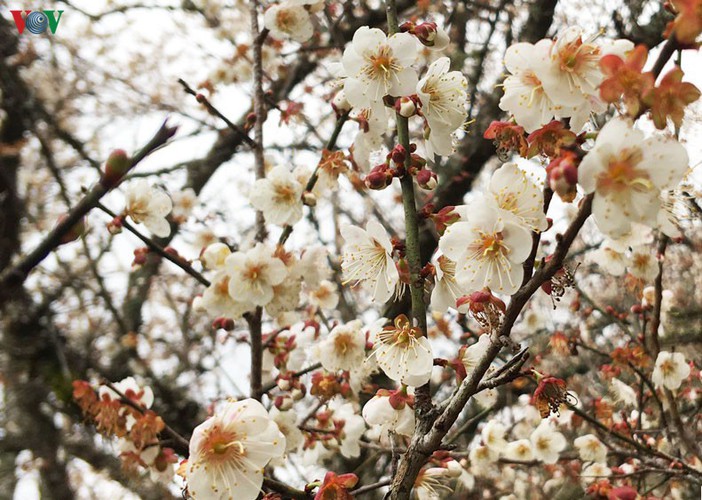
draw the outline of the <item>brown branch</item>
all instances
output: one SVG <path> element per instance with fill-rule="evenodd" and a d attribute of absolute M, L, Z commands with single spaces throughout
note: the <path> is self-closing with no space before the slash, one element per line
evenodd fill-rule
<path fill-rule="evenodd" d="M 68 214 L 51 231 L 37 247 L 16 264 L 0 274 L 0 302 L 13 292 L 17 287 L 22 285 L 30 272 L 54 250 L 60 245 L 63 238 L 81 221 L 83 217 L 96 207 L 100 199 L 111 189 L 98 182 Z M 147 144 L 132 157 L 129 168 L 130 170 L 151 153 L 165 144 L 175 133 L 177 128 L 168 126 L 166 121 Z"/>
<path fill-rule="evenodd" d="M 243 129 L 231 121 L 214 106 L 204 95 L 197 92 L 191 88 L 187 82 L 181 78 L 177 81 L 183 88 L 185 92 L 195 97 L 197 101 L 205 107 L 209 113 L 219 118 L 248 145 L 253 148 L 257 148 L 257 143 L 246 134 Z"/>
<path fill-rule="evenodd" d="M 166 250 L 152 239 L 144 235 L 128 222 L 122 219 L 121 225 L 143 242 L 152 250 L 159 255 L 174 264 L 181 269 L 194 278 L 204 286 L 209 287 L 211 283 L 200 273 L 193 268 L 186 260 L 179 256 L 176 256 Z M 96 207 L 115 219 L 118 215 L 97 201 Z"/>

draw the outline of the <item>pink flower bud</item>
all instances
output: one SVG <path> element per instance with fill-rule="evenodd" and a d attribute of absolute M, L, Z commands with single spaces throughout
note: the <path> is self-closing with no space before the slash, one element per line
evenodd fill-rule
<path fill-rule="evenodd" d="M 148 247 L 142 247 L 134 250 L 134 259 L 132 263 L 133 266 L 137 266 L 145 264 L 149 251 Z"/>
<path fill-rule="evenodd" d="M 390 154 L 391 159 L 396 165 L 400 166 L 404 166 L 404 163 L 407 157 L 407 152 L 403 145 L 397 144 L 393 149 Z"/>
<path fill-rule="evenodd" d="M 418 40 L 424 45 L 434 50 L 441 50 L 447 46 L 450 40 L 447 34 L 433 22 L 426 22 L 416 26 L 414 29 L 414 33 Z"/>
<path fill-rule="evenodd" d="M 233 319 L 224 317 L 219 317 L 214 320 L 211 327 L 215 330 L 221 329 L 227 331 L 232 331 L 235 326 Z"/>
<path fill-rule="evenodd" d="M 100 182 L 106 189 L 111 189 L 118 185 L 121 180 L 131 167 L 132 163 L 131 159 L 123 149 L 116 149 L 108 157 L 105 164 L 104 170 L 102 174 Z"/>
<path fill-rule="evenodd" d="M 365 178 L 365 184 L 369 189 L 378 190 L 384 189 L 392 183 L 393 173 L 386 164 L 382 164 L 373 168 Z"/>
<path fill-rule="evenodd" d="M 427 169 L 421 169 L 417 174 L 417 181 L 420 187 L 427 190 L 431 190 L 435 189 L 438 183 L 437 177 L 435 173 Z"/>
<path fill-rule="evenodd" d="M 577 169 L 579 161 L 577 155 L 571 151 L 567 151 L 552 160 L 546 169 L 549 186 L 564 202 L 572 202 L 577 193 L 576 188 L 578 177 L 578 173 Z"/>

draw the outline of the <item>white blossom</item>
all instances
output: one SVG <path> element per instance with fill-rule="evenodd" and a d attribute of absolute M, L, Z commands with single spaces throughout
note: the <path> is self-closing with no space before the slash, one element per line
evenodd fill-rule
<path fill-rule="evenodd" d="M 288 38 L 301 43 L 306 41 L 312 37 L 314 33 L 314 28 L 308 12 L 303 6 L 292 2 L 285 2 L 280 4 L 274 5 L 267 9 L 264 15 L 264 26 L 269 30 L 274 38 L 283 40 Z"/>
<path fill-rule="evenodd" d="M 439 247 L 444 255 L 456 262 L 456 280 L 467 290 L 472 291 L 479 290 L 486 286 L 499 293 L 512 294 L 520 287 L 523 277 L 523 269 L 522 264 L 530 253 L 532 240 L 529 232 L 509 218 L 504 218 L 498 210 L 483 204 L 471 204 L 465 220 L 450 225 L 439 241 Z"/>
<path fill-rule="evenodd" d="M 391 405 L 389 396 L 376 394 L 372 399 L 367 402 L 363 408 L 362 415 L 368 425 L 371 426 L 377 425 L 381 426 L 382 434 L 386 434 L 390 431 L 401 435 L 412 436 L 415 428 L 415 420 L 414 411 L 409 405 L 405 404 L 399 409 L 396 409 Z"/>
<path fill-rule="evenodd" d="M 321 363 L 323 368 L 329 371 L 334 372 L 341 370 L 350 370 L 359 365 L 363 362 L 365 355 L 365 350 L 366 340 L 364 335 L 361 330 L 363 325 L 360 320 L 355 320 L 348 323 L 335 326 L 325 338 L 316 345 L 316 355 Z"/>
<path fill-rule="evenodd" d="M 395 324 L 387 327 L 377 334 L 373 354 L 383 372 L 391 379 L 413 387 L 418 387 L 427 383 L 430 379 L 433 366 L 433 353 L 428 339 L 416 328 L 411 327 L 407 318 L 402 315 L 395 319 Z"/>
<path fill-rule="evenodd" d="M 318 285 L 316 288 L 312 288 L 308 287 L 307 291 L 310 303 L 315 306 L 321 309 L 332 310 L 337 307 L 339 300 L 339 296 L 337 292 L 337 285 L 331 281 L 323 280 Z"/>
<path fill-rule="evenodd" d="M 635 407 L 638 401 L 636 391 L 630 386 L 617 378 L 612 378 L 611 383 L 611 388 L 615 400 L 621 402 L 630 407 Z"/>
<path fill-rule="evenodd" d="M 673 187 L 681 180 L 688 164 L 688 156 L 683 146 L 675 140 L 657 135 L 645 140 L 642 132 L 633 128 L 630 121 L 620 118 L 613 118 L 601 129 L 593 148 L 585 157 L 579 167 L 579 182 L 587 193 L 595 192 L 592 211 L 599 229 L 605 234 L 615 237 L 628 233 L 633 221 L 653 227 L 657 224 L 661 190 Z"/>
<path fill-rule="evenodd" d="M 267 222 L 278 225 L 293 224 L 301 219 L 303 212 L 303 205 L 301 197 L 304 189 L 302 185 L 295 177 L 292 172 L 284 166 L 276 166 L 268 173 L 265 178 L 256 180 L 251 190 L 250 201 L 253 207 L 262 212 Z"/>
<path fill-rule="evenodd" d="M 224 270 L 219 270 L 213 277 L 210 284 L 203 293 L 200 304 L 207 312 L 210 316 L 217 317 L 219 316 L 234 319 L 241 317 L 246 312 L 256 307 L 246 300 L 242 301 L 235 300 L 230 294 L 230 286 L 231 276 Z"/>
<path fill-rule="evenodd" d="M 481 435 L 483 444 L 493 451 L 500 453 L 504 451 L 507 445 L 507 441 L 505 439 L 506 429 L 504 425 L 496 420 L 491 420 L 482 428 Z"/>
<path fill-rule="evenodd" d="M 280 432 L 285 436 L 286 444 L 285 452 L 294 452 L 298 450 L 304 439 L 303 433 L 299 428 L 297 424 L 297 415 L 294 410 L 282 411 L 278 410 L 274 405 L 269 412 L 270 417 L 276 424 Z"/>
<path fill-rule="evenodd" d="M 543 192 L 516 163 L 506 163 L 496 170 L 491 178 L 487 197 L 496 203 L 503 215 L 510 216 L 520 225 L 530 230 L 540 232 L 546 230 L 548 223 L 543 209 L 544 205 Z"/>
<path fill-rule="evenodd" d="M 670 390 L 676 390 L 680 387 L 682 383 L 690 374 L 691 369 L 683 354 L 678 352 L 674 353 L 664 351 L 660 351 L 657 357 L 651 379 L 655 386 L 659 388 L 664 387 Z"/>
<path fill-rule="evenodd" d="M 200 256 L 200 260 L 204 267 L 211 270 L 216 270 L 223 267 L 226 259 L 231 253 L 230 247 L 223 243 L 218 242 L 207 246 L 202 252 Z"/>
<path fill-rule="evenodd" d="M 456 268 L 455 262 L 443 255 L 437 255 L 433 258 L 436 278 L 434 287 L 431 294 L 431 298 L 430 302 L 432 310 L 439 313 L 443 313 L 450 309 L 456 309 L 456 303 L 457 299 L 464 295 L 465 291 L 458 283 L 455 276 Z"/>
<path fill-rule="evenodd" d="M 530 439 L 533 447 L 534 457 L 546 464 L 553 464 L 558 461 L 560 453 L 567 445 L 565 438 L 561 433 L 557 431 L 549 424 L 548 420 L 546 420 L 536 428 L 531 434 Z"/>
<path fill-rule="evenodd" d="M 344 91 L 349 102 L 356 108 L 372 107 L 376 111 L 384 107 L 383 98 L 387 94 L 398 97 L 413 94 L 417 83 L 417 74 L 410 66 L 416 61 L 418 50 L 418 43 L 412 35 L 405 33 L 397 33 L 388 37 L 381 29 L 362 26 L 355 32 L 352 42 L 344 51 L 342 62 L 347 77 L 344 86 Z"/>
<path fill-rule="evenodd" d="M 599 480 L 607 477 L 611 475 L 611 471 L 606 464 L 598 463 L 593 463 L 584 468 L 581 473 L 581 479 L 582 483 L 586 485 Z"/>
<path fill-rule="evenodd" d="M 460 71 L 449 71 L 451 60 L 447 57 L 441 57 L 430 65 L 424 77 L 418 82 L 416 90 L 422 105 L 422 113 L 426 120 L 430 129 L 430 134 L 429 138 L 432 143 L 432 150 L 437 154 L 445 156 L 452 153 L 452 147 L 446 148 L 441 146 L 447 142 L 451 146 L 450 136 L 454 131 L 462 126 L 467 116 L 466 104 L 467 96 L 466 89 L 468 84 L 465 77 Z M 436 141 L 435 136 L 439 134 L 449 136 L 449 141 Z"/>
<path fill-rule="evenodd" d="M 580 458 L 585 462 L 606 463 L 607 452 L 607 448 L 594 434 L 586 434 L 575 439 L 573 444 L 578 450 Z"/>
<path fill-rule="evenodd" d="M 235 301 L 248 302 L 258 306 L 263 306 L 269 303 L 274 297 L 274 286 L 281 284 L 287 275 L 286 266 L 281 260 L 273 256 L 271 251 L 261 243 L 245 252 L 239 251 L 228 256 L 224 264 L 230 277 L 228 285 L 229 293 Z"/>
<path fill-rule="evenodd" d="M 373 299 L 378 302 L 386 302 L 393 294 L 399 282 L 399 274 L 392 257 L 392 244 L 383 226 L 376 221 L 370 220 L 366 226 L 366 231 L 355 226 L 347 225 L 341 227 L 341 234 L 345 241 L 342 265 L 345 283 L 352 282 L 363 282 L 370 290 L 373 295 Z"/>
<path fill-rule="evenodd" d="M 126 193 L 126 214 L 137 224 L 143 223 L 155 236 L 166 238 L 170 233 L 170 225 L 165 217 L 171 212 L 173 205 L 171 198 L 163 191 L 151 187 L 146 180 L 138 180 L 129 186 Z"/>
<path fill-rule="evenodd" d="M 551 45 L 548 51 L 539 54 L 539 62 L 535 67 L 535 73 L 541 81 L 544 89 L 554 103 L 560 106 L 576 109 L 586 103 L 590 96 L 597 96 L 598 88 L 604 77 L 599 66 L 600 59 L 606 53 L 617 53 L 622 55 L 634 47 L 631 42 L 622 41 L 604 48 L 593 43 L 594 38 L 583 38 L 584 34 L 582 28 L 574 26 L 565 29 L 559 33 L 557 38 Z M 570 114 L 563 114 L 560 116 L 570 116 Z"/>
<path fill-rule="evenodd" d="M 504 452 L 504 457 L 511 460 L 522 461 L 529 461 L 533 459 L 532 443 L 527 439 L 522 439 L 507 443 Z"/>
<path fill-rule="evenodd" d="M 518 43 L 510 46 L 507 50 L 505 56 L 505 66 L 511 74 L 503 81 L 504 94 L 499 103 L 501 109 L 512 114 L 519 125 L 523 127 L 527 132 L 531 132 L 549 123 L 560 110 L 547 94 L 540 80 L 535 73 L 535 69 L 549 52 L 552 42 L 548 40 L 542 40 L 536 44 Z"/>
<path fill-rule="evenodd" d="M 191 437 L 186 476 L 189 494 L 195 499 L 216 500 L 234 498 L 241 500 L 253 500 L 258 497 L 263 480 L 263 470 L 271 459 L 282 456 L 286 447 L 286 440 L 263 406 L 255 400 L 247 399 L 239 402 L 228 402 L 210 418 L 195 428 Z"/>

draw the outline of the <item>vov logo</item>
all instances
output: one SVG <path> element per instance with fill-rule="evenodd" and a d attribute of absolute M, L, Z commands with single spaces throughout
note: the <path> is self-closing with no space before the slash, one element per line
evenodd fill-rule
<path fill-rule="evenodd" d="M 53 35 L 55 33 L 61 18 L 63 10 L 45 10 L 41 11 L 21 10 L 10 10 L 19 33 L 22 34 L 25 29 L 33 34 L 40 34 L 45 32 L 48 27 Z"/>

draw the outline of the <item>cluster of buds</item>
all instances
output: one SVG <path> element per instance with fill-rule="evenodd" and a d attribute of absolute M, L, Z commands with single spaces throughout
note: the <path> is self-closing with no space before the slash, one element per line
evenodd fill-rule
<path fill-rule="evenodd" d="M 426 160 L 416 153 L 416 144 L 411 144 L 409 153 L 404 146 L 398 144 L 387 154 L 385 162 L 374 167 L 365 177 L 365 184 L 369 189 L 378 190 L 384 189 L 390 185 L 395 177 L 399 178 L 407 174 L 412 175 L 417 177 L 418 184 L 425 189 L 432 189 L 436 186 L 437 180 L 436 174 L 430 171 L 426 167 Z"/>
<path fill-rule="evenodd" d="M 532 369 L 532 373 L 537 379 L 537 387 L 532 396 L 532 403 L 539 411 L 542 418 L 546 418 L 552 413 L 560 415 L 559 411 L 561 404 L 574 404 L 578 402 L 573 395 L 568 392 L 566 382 L 558 378 L 542 374 L 537 371 Z"/>
<path fill-rule="evenodd" d="M 579 156 L 574 152 L 565 150 L 550 162 L 546 169 L 547 179 L 550 189 L 560 197 L 563 202 L 571 202 L 575 199 L 577 192 L 578 168 L 580 161 Z"/>
<path fill-rule="evenodd" d="M 435 50 L 442 50 L 449 44 L 450 40 L 447 33 L 443 30 L 434 22 L 427 22 L 416 24 L 411 21 L 403 23 L 400 27 L 400 31 L 412 34 L 425 46 Z"/>
<path fill-rule="evenodd" d="M 153 401 L 153 394 L 148 387 L 142 388 L 137 385 L 133 378 L 129 377 L 115 385 L 101 386 L 97 393 L 88 381 L 80 380 L 73 381 L 73 397 L 85 416 L 95 424 L 99 432 L 106 436 L 123 438 L 121 458 L 126 465 L 140 465 L 146 468 L 152 468 L 154 472 L 163 472 L 173 463 L 177 461 L 174 451 L 169 448 L 161 448 L 159 444 L 159 436 L 165 428 L 165 423 L 156 413 L 149 409 Z"/>
<path fill-rule="evenodd" d="M 496 148 L 498 157 L 503 161 L 509 161 L 514 152 L 525 158 L 528 150 L 528 145 L 524 128 L 511 122 L 499 121 L 493 121 L 486 130 L 483 136 L 486 139 L 492 139 Z"/>
<path fill-rule="evenodd" d="M 469 314 L 477 321 L 480 326 L 488 332 L 493 333 L 498 331 L 502 323 L 506 307 L 505 303 L 493 294 L 489 288 L 486 287 L 481 290 L 458 298 L 456 302 L 456 307 L 459 312 L 463 314 Z"/>
<path fill-rule="evenodd" d="M 111 152 L 106 161 L 100 180 L 101 185 L 107 189 L 111 189 L 117 186 L 122 180 L 124 176 L 132 166 L 132 160 L 126 152 L 120 148 Z"/>

